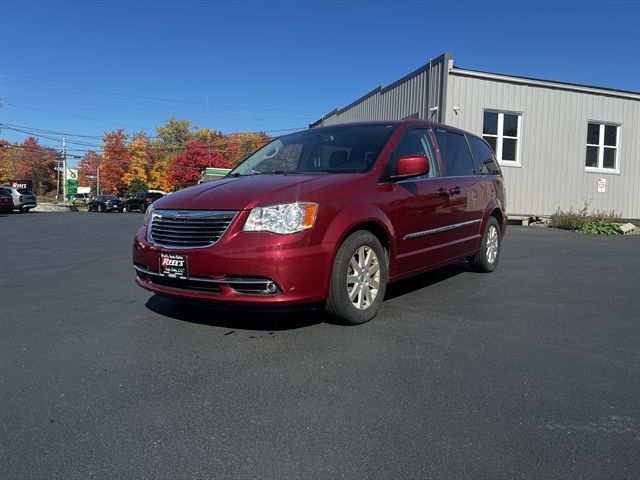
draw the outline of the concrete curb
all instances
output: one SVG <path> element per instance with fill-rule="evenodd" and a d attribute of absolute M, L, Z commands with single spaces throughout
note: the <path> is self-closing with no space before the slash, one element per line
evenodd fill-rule
<path fill-rule="evenodd" d="M 36 207 L 31 210 L 34 212 L 78 212 L 78 207 L 73 205 L 55 204 L 49 204 L 45 203 L 45 204 L 40 203 Z"/>

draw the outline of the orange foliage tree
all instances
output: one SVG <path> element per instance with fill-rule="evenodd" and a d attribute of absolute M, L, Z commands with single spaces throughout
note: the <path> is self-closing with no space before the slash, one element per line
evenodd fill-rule
<path fill-rule="evenodd" d="M 130 153 L 126 143 L 127 137 L 123 129 L 118 129 L 112 132 L 106 132 L 103 137 L 103 143 L 104 161 L 100 168 L 100 183 L 102 192 L 117 195 L 122 195 L 127 187 L 123 178 L 130 161 Z"/>
<path fill-rule="evenodd" d="M 96 194 L 100 193 L 99 188 L 99 171 L 100 165 L 104 162 L 104 158 L 96 153 L 95 151 L 88 151 L 79 162 L 78 167 L 78 180 L 80 186 L 88 186 L 91 188 L 91 192 Z"/>

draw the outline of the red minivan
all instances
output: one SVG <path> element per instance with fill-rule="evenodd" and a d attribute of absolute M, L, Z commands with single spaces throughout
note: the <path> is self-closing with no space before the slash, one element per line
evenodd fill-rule
<path fill-rule="evenodd" d="M 293 307 L 322 304 L 330 316 L 349 324 L 360 324 L 373 318 L 379 310 L 388 283 L 467 258 L 472 269 L 489 273 L 496 268 L 507 223 L 503 177 L 490 147 L 482 138 L 449 126 L 417 120 L 345 124 L 315 128 L 280 137 L 252 154 L 221 180 L 188 188 L 157 200 L 149 208 L 133 242 L 133 261 L 138 285 L 157 294 L 190 301 L 205 301 L 222 305 L 248 307 Z"/>

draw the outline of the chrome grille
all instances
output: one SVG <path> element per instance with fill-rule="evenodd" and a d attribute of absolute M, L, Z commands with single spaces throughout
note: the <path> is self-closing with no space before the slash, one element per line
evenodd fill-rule
<path fill-rule="evenodd" d="M 215 244 L 224 233 L 237 214 L 237 211 L 200 211 L 178 210 L 155 210 L 149 223 L 148 234 L 153 244 L 177 248 L 196 248 L 207 247 Z"/>

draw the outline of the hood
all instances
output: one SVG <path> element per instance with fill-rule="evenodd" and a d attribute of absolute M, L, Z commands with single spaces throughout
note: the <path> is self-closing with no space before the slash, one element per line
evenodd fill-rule
<path fill-rule="evenodd" d="M 154 202 L 154 207 L 160 209 L 221 210 L 239 210 L 248 209 L 258 206 L 263 206 L 300 201 L 312 201 L 311 195 L 317 190 L 332 187 L 338 187 L 347 182 L 353 182 L 353 176 L 363 174 L 353 174 L 265 174 L 223 179 L 187 188 L 171 194 Z"/>

